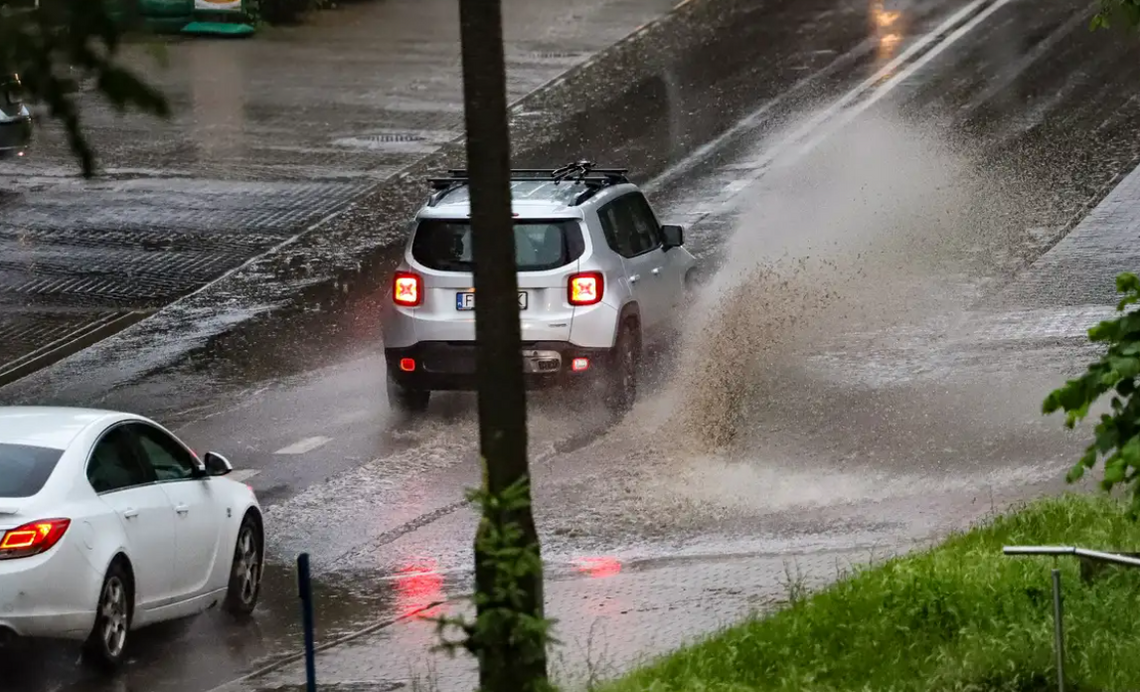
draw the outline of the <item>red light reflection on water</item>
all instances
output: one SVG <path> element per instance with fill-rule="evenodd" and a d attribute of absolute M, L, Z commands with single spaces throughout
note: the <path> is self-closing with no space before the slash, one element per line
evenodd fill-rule
<path fill-rule="evenodd" d="M 592 578 L 602 578 L 616 575 L 621 572 L 622 566 L 620 560 L 610 557 L 584 557 L 573 560 L 572 563 L 579 572 L 583 573 Z"/>
<path fill-rule="evenodd" d="M 413 616 L 417 618 L 429 618 L 438 616 L 442 606 L 437 606 L 422 610 L 431 604 L 444 601 L 443 576 L 437 572 L 437 562 L 432 558 L 417 558 L 399 568 L 394 576 L 394 582 L 396 594 L 396 610 L 399 617 Z"/>

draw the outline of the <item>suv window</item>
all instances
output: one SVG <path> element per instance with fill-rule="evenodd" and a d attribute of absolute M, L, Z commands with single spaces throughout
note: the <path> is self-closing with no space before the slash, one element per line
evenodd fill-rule
<path fill-rule="evenodd" d="M 635 236 L 638 242 L 639 254 L 656 249 L 662 245 L 659 225 L 647 201 L 641 193 L 633 193 L 625 197 L 633 225 Z"/>
<path fill-rule="evenodd" d="M 0 498 L 26 498 L 34 496 L 43 488 L 62 455 L 62 451 L 36 446 L 0 443 Z"/>
<path fill-rule="evenodd" d="M 625 257 L 631 257 L 637 254 L 634 249 L 635 245 L 632 229 L 632 225 L 628 221 L 627 216 L 624 212 L 623 198 L 614 201 L 600 208 L 598 212 L 606 239 L 609 246 L 612 250 Z"/>
<path fill-rule="evenodd" d="M 150 476 L 139 463 L 135 455 L 129 434 L 124 426 L 117 426 L 104 435 L 95 446 L 87 468 L 87 479 L 96 492 L 107 492 L 144 484 L 151 481 Z"/>
<path fill-rule="evenodd" d="M 608 245 L 616 252 L 626 257 L 634 257 L 657 248 L 661 245 L 659 227 L 648 203 L 641 193 L 631 193 L 617 199 L 602 207 L 599 212 Z"/>
<path fill-rule="evenodd" d="M 516 266 L 519 271 L 540 271 L 559 268 L 576 260 L 584 253 L 584 242 L 579 221 L 571 219 L 556 220 L 517 220 L 514 226 L 516 253 Z M 424 219 L 418 225 L 412 243 L 412 255 L 417 262 L 434 270 L 468 272 L 474 268 L 471 259 L 471 223 L 464 220 Z"/>
<path fill-rule="evenodd" d="M 194 461 L 189 452 L 163 432 L 151 426 L 139 423 L 133 423 L 128 426 L 138 441 L 143 457 L 143 462 L 153 468 L 157 481 L 181 480 L 191 478 L 195 466 Z"/>

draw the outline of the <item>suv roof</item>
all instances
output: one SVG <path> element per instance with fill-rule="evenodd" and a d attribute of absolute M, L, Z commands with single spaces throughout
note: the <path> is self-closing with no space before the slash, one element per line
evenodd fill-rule
<path fill-rule="evenodd" d="M 516 210 L 525 209 L 525 217 L 566 218 L 581 218 L 583 214 L 580 206 L 595 197 L 599 192 L 611 187 L 631 184 L 626 175 L 627 169 L 597 168 L 589 161 L 580 161 L 557 169 L 511 169 L 511 183 L 512 205 Z M 465 169 L 451 169 L 448 177 L 428 179 L 434 191 L 419 215 L 426 217 L 454 217 L 468 215 L 470 206 L 469 177 Z"/>

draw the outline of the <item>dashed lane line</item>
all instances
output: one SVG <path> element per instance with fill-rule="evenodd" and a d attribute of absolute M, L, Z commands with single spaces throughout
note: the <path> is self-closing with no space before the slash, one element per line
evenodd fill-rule
<path fill-rule="evenodd" d="M 308 453 L 330 442 L 331 438 L 320 436 L 315 436 L 300 440 L 291 445 L 278 450 L 273 454 L 280 455 L 296 455 Z"/>

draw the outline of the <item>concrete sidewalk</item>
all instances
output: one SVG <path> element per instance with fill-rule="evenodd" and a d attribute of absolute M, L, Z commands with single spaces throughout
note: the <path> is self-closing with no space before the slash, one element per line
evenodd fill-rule
<path fill-rule="evenodd" d="M 93 341 L 198 288 L 343 206 L 408 164 L 428 155 L 462 131 L 462 102 L 457 3 L 452 0 L 375 0 L 320 13 L 302 27 L 268 30 L 252 41 L 176 40 L 165 46 L 167 69 L 161 69 L 143 47 L 133 46 L 124 60 L 145 71 L 170 98 L 176 115 L 169 124 L 135 115 L 121 117 L 92 93 L 82 96 L 84 124 L 99 153 L 105 177 L 88 183 L 77 178 L 78 170 L 54 124 L 43 121 L 29 158 L 0 166 L 0 382 L 16 364 L 34 369 L 54 346 L 66 346 L 80 336 Z M 509 97 L 515 101 L 671 9 L 674 0 L 506 0 L 504 8 Z"/>

